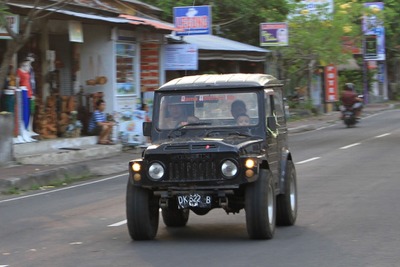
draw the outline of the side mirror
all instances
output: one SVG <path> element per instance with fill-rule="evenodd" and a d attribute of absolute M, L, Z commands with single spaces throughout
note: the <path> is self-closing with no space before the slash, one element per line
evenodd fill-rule
<path fill-rule="evenodd" d="M 267 118 L 267 127 L 268 127 L 270 131 L 275 132 L 277 129 L 276 118 L 273 116 L 271 116 Z"/>
<path fill-rule="evenodd" d="M 152 122 L 143 122 L 142 128 L 143 130 L 143 135 L 147 137 L 150 137 L 151 136 Z"/>

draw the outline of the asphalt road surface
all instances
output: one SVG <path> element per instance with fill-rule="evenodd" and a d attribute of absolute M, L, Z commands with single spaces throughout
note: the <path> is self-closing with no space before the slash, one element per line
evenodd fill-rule
<path fill-rule="evenodd" d="M 164 266 L 213 266 L 338 267 L 380 267 L 399 266 L 400 258 L 400 177 L 399 173 L 400 159 L 400 110 L 391 110 L 365 118 L 357 127 L 348 129 L 341 123 L 310 132 L 290 135 L 290 144 L 298 174 L 299 208 L 298 220 L 293 227 L 278 227 L 274 239 L 265 241 L 248 240 L 246 231 L 244 211 L 236 215 L 227 215 L 221 210 L 214 210 L 205 216 L 198 216 L 191 213 L 187 228 L 167 229 L 161 221 L 156 240 L 143 242 L 131 241 L 125 224 L 125 188 L 127 176 L 122 175 L 75 185 L 71 187 L 44 191 L 0 200 L 0 267 L 52 266 L 97 266 Z"/>

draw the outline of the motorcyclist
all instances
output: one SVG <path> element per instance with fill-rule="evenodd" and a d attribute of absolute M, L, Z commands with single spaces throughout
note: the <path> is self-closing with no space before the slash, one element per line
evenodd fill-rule
<path fill-rule="evenodd" d="M 355 116 L 358 120 L 361 116 L 361 111 L 363 106 L 362 102 L 364 101 L 354 92 L 354 84 L 352 83 L 346 83 L 340 99 L 342 103 L 344 110 L 351 109 L 353 109 L 355 113 Z"/>

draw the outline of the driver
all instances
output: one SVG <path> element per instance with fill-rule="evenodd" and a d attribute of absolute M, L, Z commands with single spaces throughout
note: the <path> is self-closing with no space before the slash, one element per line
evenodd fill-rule
<path fill-rule="evenodd" d="M 181 103 L 168 103 L 167 106 L 167 113 L 169 116 L 165 118 L 163 118 L 162 123 L 162 128 L 174 128 L 185 125 L 189 123 L 195 123 L 199 121 L 198 117 L 193 116 L 189 116 L 188 113 L 186 105 Z"/>
<path fill-rule="evenodd" d="M 360 119 L 361 115 L 361 111 L 363 106 L 362 103 L 362 99 L 358 97 L 356 93 L 354 91 L 354 84 L 352 83 L 346 83 L 344 89 L 344 90 L 340 98 L 342 102 L 344 109 L 350 109 L 350 108 L 354 109 L 356 118 Z"/>

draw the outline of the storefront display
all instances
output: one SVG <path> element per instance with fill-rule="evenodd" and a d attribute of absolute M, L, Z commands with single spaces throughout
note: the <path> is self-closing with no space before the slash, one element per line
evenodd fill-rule
<path fill-rule="evenodd" d="M 116 95 L 122 96 L 127 95 L 136 95 L 135 77 L 135 64 L 134 66 L 135 61 L 136 45 L 131 43 L 117 43 L 116 46 L 116 91 Z"/>
<path fill-rule="evenodd" d="M 145 139 L 142 133 L 142 125 L 145 120 L 146 116 L 146 112 L 138 109 L 137 98 L 132 96 L 128 97 L 117 97 L 117 110 L 115 118 L 118 124 L 117 128 L 118 134 L 118 138 L 123 144 L 135 146 L 145 143 Z"/>

